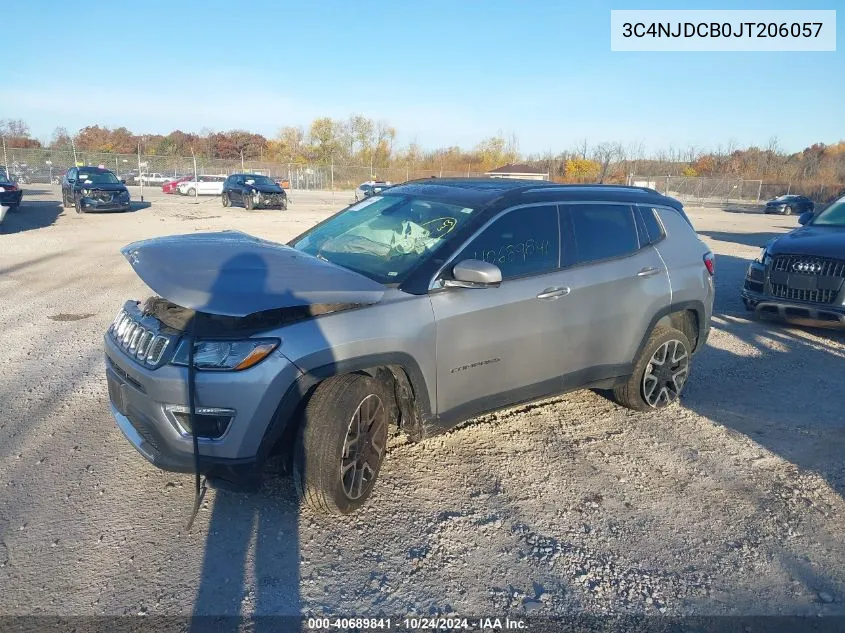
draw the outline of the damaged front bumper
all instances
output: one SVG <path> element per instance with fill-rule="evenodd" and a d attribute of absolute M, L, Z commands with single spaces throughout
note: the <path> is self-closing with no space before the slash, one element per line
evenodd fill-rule
<path fill-rule="evenodd" d="M 103 200 L 90 197 L 79 197 L 79 204 L 84 210 L 95 211 L 127 211 L 131 210 L 131 202 L 129 197 L 115 197 L 110 200 Z"/>
<path fill-rule="evenodd" d="M 215 439 L 199 436 L 200 470 L 206 474 L 237 471 L 253 471 L 259 466 L 268 448 L 263 443 L 271 421 L 284 425 L 288 420 L 278 420 L 280 400 L 300 375 L 300 371 L 277 350 L 257 365 L 242 371 L 196 371 L 196 420 L 199 425 L 225 417 L 221 434 Z M 105 364 L 111 412 L 117 425 L 128 440 L 152 464 L 164 470 L 179 472 L 192 472 L 194 468 L 193 439 L 190 430 L 186 430 L 188 397 L 187 390 L 187 368 L 168 364 L 166 354 L 160 366 L 150 367 L 129 354 L 109 331 L 104 338 Z M 124 310 L 136 309 L 134 314 L 146 327 L 150 317 L 142 317 L 135 302 L 127 302 Z"/>

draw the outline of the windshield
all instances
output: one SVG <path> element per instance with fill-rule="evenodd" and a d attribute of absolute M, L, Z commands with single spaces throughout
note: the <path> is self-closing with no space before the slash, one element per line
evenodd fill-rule
<path fill-rule="evenodd" d="M 111 172 L 88 172 L 80 170 L 78 177 L 79 182 L 86 184 L 118 184 L 119 182 L 118 178 Z"/>
<path fill-rule="evenodd" d="M 267 176 L 257 175 L 244 177 L 244 182 L 249 185 L 268 186 L 274 186 L 277 184 Z"/>
<path fill-rule="evenodd" d="M 832 204 L 832 205 L 822 212 L 812 221 L 812 225 L 817 226 L 828 226 L 845 227 L 845 196 Z"/>
<path fill-rule="evenodd" d="M 353 270 L 381 283 L 400 283 L 419 264 L 425 260 L 448 239 L 450 233 L 465 223 L 473 213 L 473 209 L 406 196 L 386 195 L 370 197 L 351 207 L 308 232 L 292 245 L 296 249 Z"/>

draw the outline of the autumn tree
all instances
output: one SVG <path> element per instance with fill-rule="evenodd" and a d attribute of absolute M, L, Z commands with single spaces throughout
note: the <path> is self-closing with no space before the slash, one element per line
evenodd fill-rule
<path fill-rule="evenodd" d="M 0 121 L 0 136 L 2 136 L 7 147 L 12 148 L 38 148 L 42 145 L 38 140 L 31 138 L 29 126 L 25 121 L 18 119 L 4 119 Z"/>
<path fill-rule="evenodd" d="M 66 128 L 62 127 L 56 127 L 52 133 L 49 145 L 49 149 L 65 149 L 71 147 L 71 138 Z"/>

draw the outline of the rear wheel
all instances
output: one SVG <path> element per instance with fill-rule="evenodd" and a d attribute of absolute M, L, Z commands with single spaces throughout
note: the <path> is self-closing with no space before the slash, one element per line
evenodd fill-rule
<path fill-rule="evenodd" d="M 621 405 L 634 410 L 643 411 L 662 408 L 677 401 L 689 375 L 691 351 L 691 347 L 688 337 L 682 332 L 674 328 L 660 326 L 655 329 L 636 361 L 634 371 L 626 383 L 613 389 L 613 399 Z"/>
<path fill-rule="evenodd" d="M 293 461 L 294 480 L 300 497 L 310 508 L 330 514 L 348 514 L 362 506 L 371 493 L 386 452 L 389 418 L 388 396 L 382 384 L 369 376 L 358 374 L 348 374 L 326 380 L 317 387 L 305 407 Z"/>

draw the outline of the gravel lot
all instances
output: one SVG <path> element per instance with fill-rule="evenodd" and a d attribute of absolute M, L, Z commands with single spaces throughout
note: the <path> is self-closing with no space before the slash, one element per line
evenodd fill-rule
<path fill-rule="evenodd" d="M 732 614 L 845 614 L 845 415 L 845 334 L 750 321 L 737 296 L 746 264 L 768 237 L 795 227 L 796 219 L 689 208 L 696 227 L 718 256 L 716 311 L 709 346 L 697 358 L 683 403 L 651 416 L 633 414 L 588 391 L 496 413 L 414 446 L 396 437 L 372 499 L 359 515 L 327 520 L 298 507 L 289 478 L 274 475 L 259 494 L 210 491 L 191 534 L 183 529 L 192 503 L 192 478 L 153 469 L 124 439 L 108 414 L 101 346 L 104 331 L 125 299 L 150 295 L 118 252 L 129 241 L 160 235 L 233 228 L 283 242 L 350 201 L 351 193 L 294 192 L 289 212 L 224 210 L 217 199 L 195 202 L 147 192 L 146 202 L 131 214 L 78 214 L 60 209 L 57 187 L 31 186 L 21 209 L 0 226 L 0 503 L 0 614 L 205 614 L 330 613 L 345 615 L 458 613 L 468 615 L 541 613 Z"/>

